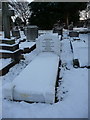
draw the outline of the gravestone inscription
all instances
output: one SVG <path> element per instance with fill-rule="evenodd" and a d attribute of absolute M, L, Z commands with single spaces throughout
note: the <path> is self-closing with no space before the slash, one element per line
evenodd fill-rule
<path fill-rule="evenodd" d="M 60 41 L 58 35 L 58 33 L 52 33 L 54 34 L 50 33 L 51 34 L 48 33 L 43 35 L 42 35 L 37 38 L 39 39 L 36 39 L 36 48 L 39 54 L 39 52 L 53 52 L 59 55 L 60 55 Z"/>

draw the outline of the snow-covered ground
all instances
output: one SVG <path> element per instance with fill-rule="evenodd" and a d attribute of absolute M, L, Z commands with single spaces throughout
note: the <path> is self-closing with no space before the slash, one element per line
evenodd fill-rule
<path fill-rule="evenodd" d="M 0 70 L 6 66 L 10 63 L 11 63 L 11 58 L 7 58 L 9 59 L 0 59 Z"/>
<path fill-rule="evenodd" d="M 59 80 L 59 84 L 58 89 L 57 96 L 59 100 L 58 102 L 51 105 L 52 104 L 36 103 L 32 103 L 32 104 L 24 102 L 25 101 L 19 102 L 11 101 L 3 99 L 2 102 L 3 107 L 2 108 L 2 114 L 3 118 L 88 118 L 88 69 L 86 68 L 73 68 L 72 62 L 73 58 L 74 57 L 72 51 L 71 53 L 70 41 L 69 37 L 67 35 L 67 30 L 66 32 L 65 30 L 63 39 L 61 42 L 61 59 L 62 63 L 61 66 L 60 77 L 63 78 Z M 2 77 L 2 88 L 6 83 L 10 83 L 15 80 L 14 79 L 14 78 L 19 75 L 22 70 L 37 56 L 37 54 L 36 50 L 35 50 L 28 54 L 23 55 L 25 56 L 25 60 L 23 60 L 12 68 L 10 70 L 6 75 Z M 86 41 L 88 41 L 87 37 L 83 35 L 82 39 L 83 38 Z M 86 57 L 88 57 L 87 55 Z"/>

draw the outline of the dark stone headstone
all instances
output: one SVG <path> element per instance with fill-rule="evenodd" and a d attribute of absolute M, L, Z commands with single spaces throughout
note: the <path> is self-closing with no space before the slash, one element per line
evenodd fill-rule
<path fill-rule="evenodd" d="M 53 33 L 58 33 L 58 35 L 62 35 L 63 33 L 63 28 L 61 27 L 56 27 L 54 28 L 53 29 Z"/>
<path fill-rule="evenodd" d="M 35 41 L 36 38 L 38 38 L 38 27 L 36 26 L 27 26 L 26 31 L 25 30 L 26 34 L 25 32 L 27 39 L 27 41 Z"/>
<path fill-rule="evenodd" d="M 79 32 L 77 32 L 71 31 L 73 32 L 69 32 L 69 36 L 72 37 L 79 37 Z"/>

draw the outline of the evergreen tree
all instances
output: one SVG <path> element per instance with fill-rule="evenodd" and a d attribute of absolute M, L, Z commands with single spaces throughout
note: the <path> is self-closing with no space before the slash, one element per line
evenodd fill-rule
<path fill-rule="evenodd" d="M 85 9 L 86 7 L 86 2 L 66 2 L 68 3 L 64 2 L 33 2 L 29 4 L 29 6 L 31 13 L 31 17 L 29 19 L 29 23 L 33 25 L 33 24 L 37 24 L 35 25 L 39 26 L 40 29 L 52 29 L 53 25 L 53 24 L 57 22 L 57 20 L 60 20 L 63 24 L 63 22 L 67 24 L 71 24 L 70 23 L 72 20 L 75 24 L 79 19 L 79 10 Z"/>

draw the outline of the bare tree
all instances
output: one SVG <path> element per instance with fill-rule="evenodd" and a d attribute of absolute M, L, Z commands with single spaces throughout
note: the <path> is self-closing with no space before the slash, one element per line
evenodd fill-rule
<path fill-rule="evenodd" d="M 15 0 L 10 0 L 9 4 L 12 9 L 14 9 L 16 17 L 18 17 L 16 16 L 20 17 L 23 21 L 24 22 L 28 23 L 28 18 L 29 18 L 31 14 L 29 10 L 28 4 L 30 3 L 28 2 L 19 2 Z"/>

